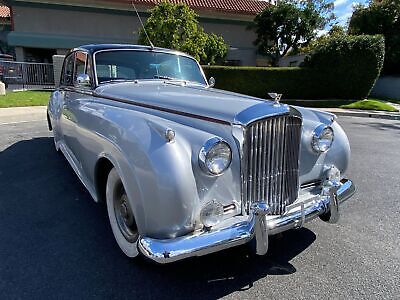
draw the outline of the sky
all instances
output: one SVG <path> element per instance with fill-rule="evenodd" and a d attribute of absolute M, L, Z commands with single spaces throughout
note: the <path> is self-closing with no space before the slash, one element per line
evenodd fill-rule
<path fill-rule="evenodd" d="M 360 3 L 361 4 L 366 4 L 368 0 L 335 0 L 334 3 L 335 8 L 334 11 L 337 18 L 337 22 L 341 25 L 345 26 L 347 23 L 352 14 L 353 9 L 353 5 Z"/>

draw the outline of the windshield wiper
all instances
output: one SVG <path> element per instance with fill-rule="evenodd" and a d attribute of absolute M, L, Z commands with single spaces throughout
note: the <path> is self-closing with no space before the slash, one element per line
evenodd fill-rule
<path fill-rule="evenodd" d="M 127 79 L 109 79 L 111 80 L 101 81 L 100 84 L 109 83 L 127 82 L 131 82 L 135 80 Z"/>
<path fill-rule="evenodd" d="M 167 76 L 159 75 L 154 75 L 154 79 L 161 79 L 168 80 L 181 81 L 185 81 L 187 80 L 176 78 L 171 77 Z"/>

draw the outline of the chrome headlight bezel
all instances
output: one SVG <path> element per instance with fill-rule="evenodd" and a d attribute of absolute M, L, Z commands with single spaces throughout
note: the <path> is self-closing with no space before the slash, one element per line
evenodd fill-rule
<path fill-rule="evenodd" d="M 328 151 L 331 147 L 334 140 L 334 131 L 331 126 L 323 124 L 321 124 L 313 131 L 311 143 L 311 147 L 315 152 L 320 153 L 324 153 Z"/>
<path fill-rule="evenodd" d="M 223 174 L 229 167 L 232 161 L 232 150 L 228 143 L 221 138 L 217 137 L 213 137 L 205 142 L 200 151 L 198 159 L 200 167 L 206 174 L 214 176 L 219 176 Z M 217 147 L 225 147 L 225 150 L 229 152 L 227 163 L 225 163 L 223 167 L 218 171 L 213 170 L 210 166 L 210 159 L 213 158 L 209 156 L 214 153 L 211 152 Z"/>

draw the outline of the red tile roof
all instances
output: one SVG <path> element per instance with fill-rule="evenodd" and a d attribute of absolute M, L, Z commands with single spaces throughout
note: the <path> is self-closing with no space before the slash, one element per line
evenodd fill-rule
<path fill-rule="evenodd" d="M 194 9 L 217 11 L 229 13 L 249 15 L 255 15 L 259 13 L 265 9 L 270 4 L 266 1 L 254 0 L 168 0 L 168 2 L 175 3 L 185 3 Z M 166 0 L 134 0 L 134 4 L 155 5 Z"/>
<path fill-rule="evenodd" d="M 5 6 L 0 6 L 0 18 L 9 18 L 10 16 L 10 11 L 9 7 Z"/>

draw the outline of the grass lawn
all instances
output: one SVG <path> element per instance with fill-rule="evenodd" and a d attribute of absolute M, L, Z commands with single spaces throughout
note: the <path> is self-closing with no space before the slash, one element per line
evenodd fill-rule
<path fill-rule="evenodd" d="M 366 100 L 362 100 L 351 103 L 352 104 L 341 105 L 340 108 L 350 109 L 371 110 L 384 111 L 393 112 L 397 112 L 398 110 L 394 107 L 391 105 L 381 101 L 373 99 L 364 99 Z"/>
<path fill-rule="evenodd" d="M 20 92 L 9 92 L 4 96 L 0 96 L 0 108 L 10 107 L 27 106 L 47 106 L 48 102 L 51 92 L 45 91 L 22 91 Z"/>
<path fill-rule="evenodd" d="M 370 99 L 362 100 L 358 101 L 354 100 L 337 100 L 334 99 L 330 100 L 283 100 L 282 102 L 286 103 L 290 105 L 295 105 L 304 107 L 325 108 L 337 108 L 352 109 L 369 110 L 386 111 L 391 112 L 395 112 L 399 111 L 396 108 L 382 100 Z"/>

